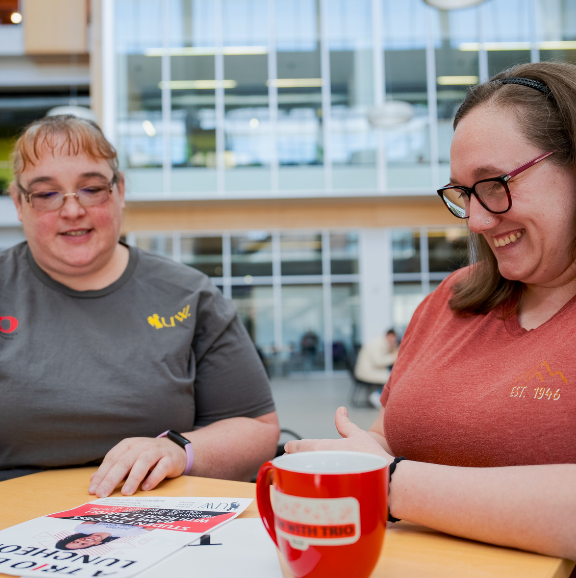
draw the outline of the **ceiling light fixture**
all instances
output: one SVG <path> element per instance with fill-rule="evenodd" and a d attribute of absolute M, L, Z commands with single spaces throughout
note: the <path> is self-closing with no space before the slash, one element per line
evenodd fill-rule
<path fill-rule="evenodd" d="M 289 78 L 285 79 L 266 80 L 266 86 L 274 86 L 278 88 L 313 88 L 322 86 L 322 78 Z"/>
<path fill-rule="evenodd" d="M 232 89 L 237 87 L 237 81 L 233 80 L 225 80 L 221 81 L 211 80 L 191 80 L 189 81 L 162 81 L 158 83 L 159 89 L 167 88 L 174 90 L 214 90 L 220 87 L 226 89 Z"/>
<path fill-rule="evenodd" d="M 50 109 L 46 114 L 46 116 L 69 115 L 88 120 L 97 123 L 97 118 L 95 113 L 90 109 L 86 107 L 76 106 L 70 105 L 68 106 L 61 106 Z"/>
<path fill-rule="evenodd" d="M 437 77 L 437 84 L 445 86 L 448 85 L 470 85 L 477 84 L 479 80 L 478 76 L 471 75 L 467 76 L 441 76 Z"/>
<path fill-rule="evenodd" d="M 19 24 L 21 23 L 23 18 L 21 14 L 17 12 L 15 12 L 11 14 L 10 19 L 13 24 Z"/>
<path fill-rule="evenodd" d="M 461 51 L 480 51 L 481 45 L 485 51 L 529 51 L 533 45 L 529 42 L 488 42 L 481 44 L 477 42 L 471 42 L 469 43 L 462 43 L 457 47 Z M 540 50 L 565 50 L 576 49 L 576 41 L 544 41 L 535 43 L 535 47 Z"/>
<path fill-rule="evenodd" d="M 267 46 L 228 46 L 226 47 L 190 47 L 170 48 L 166 49 L 160 48 L 154 48 L 145 50 L 144 55 L 151 57 L 157 57 L 165 55 L 176 56 L 195 56 L 223 54 L 224 55 L 260 55 L 269 53 Z"/>
<path fill-rule="evenodd" d="M 467 8 L 481 3 L 485 0 L 424 0 L 427 4 L 435 8 L 442 10 L 451 10 L 456 9 Z"/>
<path fill-rule="evenodd" d="M 369 123 L 376 128 L 386 128 L 406 123 L 410 121 L 414 114 L 414 108 L 409 102 L 391 100 L 386 102 L 381 105 L 374 107 L 368 111 L 367 116 Z"/>

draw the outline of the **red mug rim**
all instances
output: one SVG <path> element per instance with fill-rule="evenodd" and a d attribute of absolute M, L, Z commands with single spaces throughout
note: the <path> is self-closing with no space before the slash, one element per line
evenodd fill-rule
<path fill-rule="evenodd" d="M 337 475 L 360 474 L 379 470 L 387 467 L 390 463 L 386 458 L 374 454 L 345 451 L 317 451 L 315 452 L 302 452 L 294 454 L 285 454 L 272 460 L 272 464 L 275 468 L 289 472 L 318 475 Z"/>

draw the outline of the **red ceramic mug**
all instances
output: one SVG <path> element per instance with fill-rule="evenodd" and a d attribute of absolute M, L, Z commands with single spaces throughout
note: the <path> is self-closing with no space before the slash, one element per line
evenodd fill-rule
<path fill-rule="evenodd" d="M 320 451 L 287 454 L 265 463 L 260 469 L 257 479 L 257 499 L 260 515 L 266 529 L 284 556 L 290 569 L 296 578 L 336 578 L 341 577 L 368 578 L 377 563 L 383 543 L 387 516 L 388 472 L 386 459 L 376 455 L 353 452 Z"/>

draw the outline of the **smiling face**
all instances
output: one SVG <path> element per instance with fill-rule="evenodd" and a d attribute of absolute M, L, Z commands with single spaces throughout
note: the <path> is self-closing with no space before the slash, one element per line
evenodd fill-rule
<path fill-rule="evenodd" d="M 39 266 L 55 280 L 75 288 L 99 288 L 93 279 L 101 278 L 106 285 L 114 277 L 118 277 L 116 269 L 120 267 L 125 249 L 118 244 L 120 234 L 122 210 L 124 206 L 124 184 L 122 180 L 113 186 L 110 198 L 100 206 L 82 207 L 75 197 L 68 196 L 60 209 L 43 213 L 31 206 L 13 184 L 11 191 L 32 255 Z M 112 181 L 113 171 L 106 159 L 94 159 L 84 154 L 73 155 L 63 154 L 58 146 L 53 155 L 45 151 L 34 165 L 30 165 L 17 177 L 21 187 L 30 192 L 60 191 L 66 193 L 73 193 L 97 181 L 108 183 Z"/>
<path fill-rule="evenodd" d="M 576 235 L 576 179 L 568 170 L 558 166 L 546 159 L 523 172 L 508 182 L 513 204 L 507 213 L 493 214 L 484 209 L 475 198 L 471 198 L 469 225 L 471 231 L 484 236 L 496 257 L 501 275 L 508 280 L 517 280 L 529 285 L 548 287 L 561 286 L 570 276 L 569 268 L 574 265 L 574 250 Z M 514 114 L 505 108 L 498 109 L 489 105 L 483 105 L 474 109 L 458 123 L 451 146 L 451 183 L 470 187 L 480 179 L 499 176 L 508 173 L 545 152 L 530 144 L 522 133 Z"/>
<path fill-rule="evenodd" d="M 94 546 L 100 545 L 104 539 L 110 536 L 110 533 L 105 533 L 99 532 L 84 536 L 73 541 L 68 543 L 64 548 L 73 550 L 77 549 L 82 549 Z"/>

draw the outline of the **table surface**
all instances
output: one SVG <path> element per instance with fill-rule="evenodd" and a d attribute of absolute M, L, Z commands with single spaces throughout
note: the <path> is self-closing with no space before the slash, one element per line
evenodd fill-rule
<path fill-rule="evenodd" d="M 372 577 L 401 578 L 445 578 L 465 576 L 469 578 L 505 577 L 532 578 L 569 578 L 575 562 L 485 544 L 457 538 L 414 524 L 401 522 L 388 527 L 381 556 Z M 48 471 L 0 483 L 0 530 L 39 516 L 72 508 L 95 499 L 87 493 L 89 476 L 96 468 L 76 468 Z M 183 476 L 178 478 L 164 481 L 156 490 L 137 493 L 141 496 L 210 496 L 255 498 L 255 488 L 254 484 L 204 478 Z M 239 517 L 259 517 L 255 499 L 252 503 Z M 281 556 L 280 557 L 285 577 L 292 578 Z M 115 492 L 112 497 L 121 497 L 120 492 Z"/>

